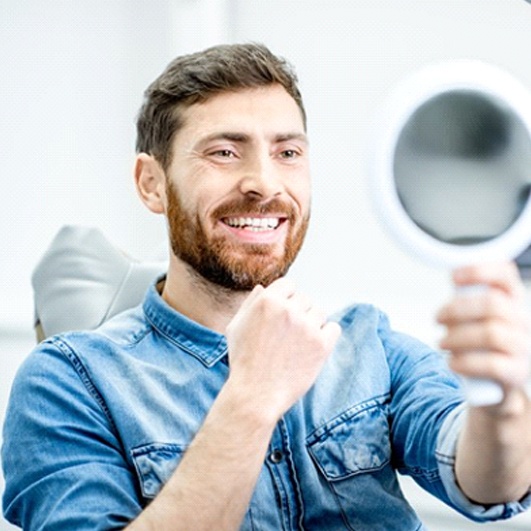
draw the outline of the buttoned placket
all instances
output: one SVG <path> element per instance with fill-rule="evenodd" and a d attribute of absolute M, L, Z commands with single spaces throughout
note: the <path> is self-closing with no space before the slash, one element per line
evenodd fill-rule
<path fill-rule="evenodd" d="M 295 468 L 292 456 L 289 433 L 285 419 L 282 418 L 275 429 L 271 440 L 265 462 L 270 472 L 275 491 L 276 498 L 282 524 L 284 530 L 288 531 L 295 530 L 302 530 L 302 516 L 303 514 L 299 484 L 296 475 Z"/>

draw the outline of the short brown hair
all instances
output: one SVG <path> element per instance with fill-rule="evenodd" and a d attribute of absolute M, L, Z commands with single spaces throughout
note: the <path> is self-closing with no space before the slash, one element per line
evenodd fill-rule
<path fill-rule="evenodd" d="M 306 115 L 298 85 L 298 79 L 291 65 L 285 59 L 275 56 L 265 45 L 253 43 L 215 46 L 193 54 L 178 57 L 169 64 L 164 71 L 147 89 L 144 94 L 144 101 L 137 119 L 137 134 L 136 151 L 152 154 L 166 171 L 172 159 L 171 144 L 175 134 L 182 125 L 179 110 L 198 102 L 204 101 L 214 94 L 227 91 L 279 84 L 291 95 L 299 107 L 306 127 Z"/>

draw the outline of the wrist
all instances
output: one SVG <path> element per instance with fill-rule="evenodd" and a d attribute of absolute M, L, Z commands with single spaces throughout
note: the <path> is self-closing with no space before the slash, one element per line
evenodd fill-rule
<path fill-rule="evenodd" d="M 230 376 L 220 392 L 216 401 L 225 411 L 236 419 L 246 425 L 251 429 L 272 433 L 275 427 L 283 413 L 275 406 L 274 401 L 270 400 L 263 396 L 258 389 L 252 388 L 244 382 L 243 383 L 236 378 Z"/>
<path fill-rule="evenodd" d="M 522 443 L 527 440 L 531 445 L 531 404 L 526 392 L 519 389 L 506 390 L 504 398 L 502 402 L 493 406 L 474 408 L 470 411 L 470 426 L 476 437 L 483 436 L 480 434 L 491 433 L 491 442 L 499 445 L 499 448 L 512 447 L 518 439 Z"/>
<path fill-rule="evenodd" d="M 500 403 L 486 408 L 488 414 L 500 420 L 507 420 L 518 419 L 530 415 L 531 409 L 531 404 L 526 390 L 521 388 L 512 387 L 504 389 L 504 398 Z"/>

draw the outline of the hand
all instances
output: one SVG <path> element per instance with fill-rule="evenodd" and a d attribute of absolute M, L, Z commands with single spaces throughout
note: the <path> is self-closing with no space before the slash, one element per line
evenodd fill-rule
<path fill-rule="evenodd" d="M 489 264 L 460 268 L 454 272 L 453 279 L 457 286 L 482 285 L 487 288 L 472 294 L 458 294 L 438 312 L 437 320 L 447 328 L 446 334 L 440 343 L 440 347 L 451 352 L 449 363 L 451 369 L 465 376 L 495 380 L 504 388 L 506 398 L 511 391 L 524 389 L 530 375 L 531 347 L 531 333 L 530 320 L 525 305 L 525 289 L 520 279 L 518 271 L 514 264 Z"/>
<path fill-rule="evenodd" d="M 333 322 L 327 322 L 323 313 L 314 307 L 306 297 L 296 291 L 292 283 L 286 279 L 279 279 L 266 288 L 258 285 L 244 302 L 227 328 L 226 333 L 229 349 L 230 375 L 229 381 L 237 387 L 243 398 L 275 422 L 313 385 L 325 362 L 331 353 L 341 332 L 340 326 Z"/>

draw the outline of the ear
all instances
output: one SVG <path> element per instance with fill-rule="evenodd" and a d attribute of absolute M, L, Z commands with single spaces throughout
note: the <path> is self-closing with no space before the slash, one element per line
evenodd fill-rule
<path fill-rule="evenodd" d="M 137 191 L 144 204 L 153 212 L 157 214 L 162 214 L 165 212 L 166 198 L 166 178 L 164 172 L 159 164 L 154 157 L 145 153 L 141 153 L 136 156 L 134 171 L 135 182 Z"/>

